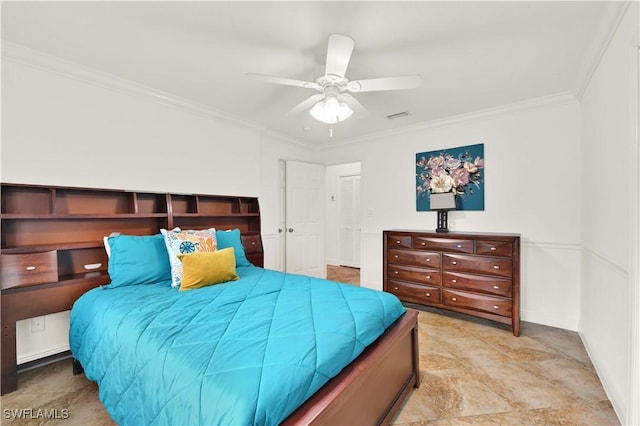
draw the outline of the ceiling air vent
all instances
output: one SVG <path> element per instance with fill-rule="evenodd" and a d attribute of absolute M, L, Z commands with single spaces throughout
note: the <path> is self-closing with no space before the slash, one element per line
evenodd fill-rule
<path fill-rule="evenodd" d="M 407 116 L 408 116 L 411 114 L 407 111 L 403 111 L 401 112 L 400 112 L 388 115 L 386 117 L 391 120 Z"/>

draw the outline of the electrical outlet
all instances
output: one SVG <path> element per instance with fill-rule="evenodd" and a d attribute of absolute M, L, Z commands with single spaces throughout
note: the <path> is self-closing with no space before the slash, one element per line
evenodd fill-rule
<path fill-rule="evenodd" d="M 30 324 L 31 333 L 35 333 L 44 332 L 45 330 L 45 317 L 43 316 L 39 316 L 41 317 L 36 317 L 31 319 Z"/>

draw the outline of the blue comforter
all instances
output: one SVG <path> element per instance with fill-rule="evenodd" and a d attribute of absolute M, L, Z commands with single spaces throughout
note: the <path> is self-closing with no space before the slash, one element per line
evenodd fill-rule
<path fill-rule="evenodd" d="M 242 267 L 237 270 L 241 280 L 185 292 L 170 288 L 170 282 L 108 289 L 97 288 L 86 293 L 74 304 L 71 314 L 70 345 L 73 356 L 83 365 L 86 376 L 98 383 L 100 399 L 114 420 L 121 425 L 190 425 L 205 424 L 246 425 L 250 424 L 273 425 L 280 423 L 331 378 L 336 375 L 406 311 L 397 298 L 391 294 L 299 275 L 287 274 L 255 267 Z"/>

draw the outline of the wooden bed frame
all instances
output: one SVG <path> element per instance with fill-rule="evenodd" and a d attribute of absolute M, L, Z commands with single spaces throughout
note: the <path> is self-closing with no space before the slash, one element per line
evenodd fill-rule
<path fill-rule="evenodd" d="M 217 229 L 240 229 L 247 257 L 255 266 L 263 266 L 263 252 L 260 233 L 260 212 L 257 198 L 196 194 L 175 194 L 118 190 L 2 183 L 1 191 L 0 312 L 2 332 L 1 339 L 1 395 L 12 392 L 18 388 L 16 348 L 16 321 L 69 310 L 77 298 L 90 289 L 109 282 L 108 261 L 101 239 L 113 232 L 134 235 L 157 234 L 161 228 L 199 229 L 213 227 Z M 417 311 L 409 310 L 355 360 L 285 420 L 284 424 L 387 424 L 392 420 L 413 387 L 419 387 Z"/>

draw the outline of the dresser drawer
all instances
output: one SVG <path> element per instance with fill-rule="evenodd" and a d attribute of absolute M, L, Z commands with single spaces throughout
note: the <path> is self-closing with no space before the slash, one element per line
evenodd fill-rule
<path fill-rule="evenodd" d="M 4 254 L 0 256 L 1 262 L 1 285 L 2 289 L 55 282 L 58 280 L 57 251 L 48 251 L 46 252 L 31 253 L 21 254 Z"/>
<path fill-rule="evenodd" d="M 481 256 L 450 254 L 443 254 L 442 263 L 445 271 L 459 271 L 493 275 L 497 276 L 508 277 L 512 277 L 512 259 L 508 258 Z"/>
<path fill-rule="evenodd" d="M 474 240 L 443 238 L 414 237 L 413 242 L 413 248 L 419 249 L 443 251 L 461 253 L 474 253 Z"/>
<path fill-rule="evenodd" d="M 393 264 L 403 264 L 421 266 L 432 268 L 440 268 L 441 264 L 441 257 L 440 253 L 429 252 L 413 250 L 393 250 L 389 249 L 387 257 L 387 262 Z"/>
<path fill-rule="evenodd" d="M 512 297 L 512 282 L 510 279 L 461 273 L 457 272 L 444 272 L 442 279 L 443 286 L 452 288 L 496 295 L 506 297 Z"/>
<path fill-rule="evenodd" d="M 512 256 L 512 242 L 494 241 L 476 241 L 476 254 L 483 255 L 488 255 L 508 257 Z"/>
<path fill-rule="evenodd" d="M 241 235 L 241 241 L 245 251 L 245 253 L 257 253 L 263 251 L 261 241 L 260 235 Z"/>
<path fill-rule="evenodd" d="M 402 300 L 428 304 L 440 304 L 441 289 L 436 287 L 418 285 L 391 280 L 389 280 L 386 291 L 394 294 Z"/>
<path fill-rule="evenodd" d="M 412 236 L 403 236 L 388 234 L 387 237 L 387 249 L 394 248 L 412 248 Z"/>
<path fill-rule="evenodd" d="M 442 295 L 444 305 L 461 308 L 464 308 L 491 313 L 502 316 L 509 317 L 512 315 L 512 303 L 511 299 L 494 298 L 489 296 L 445 289 Z"/>
<path fill-rule="evenodd" d="M 393 279 L 407 280 L 421 284 L 425 284 L 440 285 L 441 281 L 441 274 L 440 270 L 423 268 L 414 267 L 402 265 L 389 264 L 387 270 L 387 274 L 388 278 Z"/>

